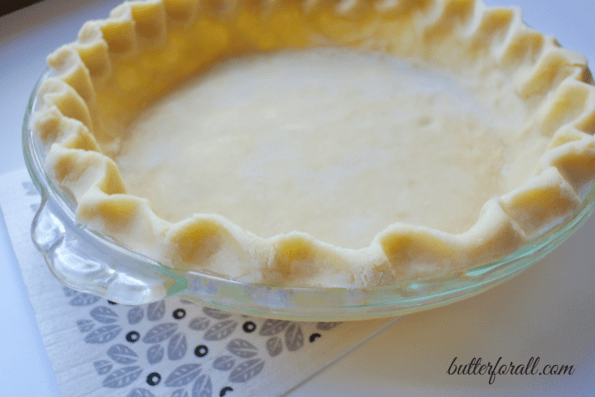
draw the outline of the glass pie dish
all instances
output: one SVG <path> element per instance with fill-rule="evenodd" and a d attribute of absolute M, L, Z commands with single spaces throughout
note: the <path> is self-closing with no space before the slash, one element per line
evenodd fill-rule
<path fill-rule="evenodd" d="M 518 10 L 487 8 L 479 1 L 406 2 L 393 8 L 362 2 L 305 2 L 302 12 L 293 2 L 241 3 L 229 10 L 199 2 L 207 11 L 199 16 L 196 2 L 185 2 L 181 10 L 175 2 L 155 0 L 122 4 L 111 12 L 109 19 L 86 23 L 77 42 L 63 46 L 47 58 L 53 69 L 44 74 L 33 92 L 24 124 L 25 157 L 31 176 L 44 199 L 32 226 L 32 238 L 56 276 L 69 286 L 127 304 L 142 304 L 176 294 L 230 311 L 293 320 L 346 320 L 396 315 L 441 305 L 475 294 L 515 275 L 565 240 L 592 213 L 595 142 L 592 136 L 595 93 L 584 58 L 560 48 L 553 38 L 541 35 L 521 24 Z M 130 133 L 127 126 L 149 104 L 176 89 L 185 78 L 207 76 L 204 70 L 230 58 L 246 60 L 252 52 L 265 55 L 327 46 L 362 49 L 405 58 L 424 76 L 426 63 L 458 71 L 463 56 L 465 88 L 485 90 L 469 103 L 447 96 L 448 104 L 478 116 L 462 118 L 464 125 L 443 123 L 433 110 L 449 114 L 449 108 L 435 107 L 433 90 L 426 99 L 430 117 L 415 119 L 421 130 L 434 133 L 423 144 L 438 143 L 439 172 L 423 172 L 404 183 L 435 186 L 446 162 L 504 177 L 504 195 L 484 191 L 499 183 L 488 182 L 470 192 L 458 184 L 470 173 L 456 179 L 445 178 L 455 201 L 483 193 L 489 196 L 474 226 L 455 231 L 398 218 L 376 236 L 369 247 L 360 248 L 359 242 L 333 245 L 312 237 L 321 235 L 303 227 L 268 231 L 245 230 L 224 217 L 225 212 L 209 209 L 193 194 L 176 202 L 179 191 L 161 185 L 140 194 L 123 182 L 125 169 L 115 161 L 138 134 L 141 144 L 130 144 L 135 149 L 153 141 L 153 135 Z M 393 161 L 399 155 L 356 142 L 385 126 L 372 116 L 373 127 L 338 136 L 340 142 L 353 141 L 347 151 Z M 197 201 L 204 207 L 183 221 L 167 219 L 150 194 L 158 191 L 166 196 L 171 208 Z M 393 177 L 396 168 L 385 166 L 381 185 L 371 188 L 392 202 L 396 196 L 406 197 L 399 205 L 422 202 L 404 193 Z M 362 227 L 369 218 L 359 218 L 353 205 L 343 207 L 356 227 L 336 227 L 329 218 L 315 215 L 317 224 L 337 234 Z M 159 144 L 133 165 L 154 161 L 155 154 L 170 153 L 163 164 L 176 164 L 191 135 L 172 150 Z M 246 145 L 261 149 L 245 118 L 231 120 Z M 152 122 L 169 141 L 173 119 L 188 119 L 192 112 L 180 113 L 178 106 L 166 114 L 166 125 Z M 437 85 L 452 91 L 449 79 L 420 84 L 405 72 L 405 79 L 417 94 Z M 226 186 L 238 185 L 227 181 L 231 148 L 227 146 L 211 163 L 222 169 Z M 193 163 L 164 173 L 169 179 L 180 170 L 193 171 L 181 183 L 202 184 Z M 241 207 L 252 193 L 230 193 L 217 185 L 209 191 L 223 192 L 223 200 L 235 198 L 235 207 Z M 406 159 L 433 158 L 433 154 L 416 145 L 399 153 Z M 498 113 L 522 118 L 496 128 L 503 136 L 494 140 L 492 125 Z M 509 159 L 508 147 L 517 148 L 511 164 L 485 165 L 492 156 Z M 401 103 L 381 101 L 390 114 L 415 96 L 401 94 Z M 398 135 L 392 126 L 375 144 L 389 136 L 400 147 L 402 139 L 420 134 Z M 331 208 L 314 214 L 335 212 L 336 192 L 319 199 Z M 475 210 L 456 211 L 446 205 L 440 215 L 475 216 Z M 344 157 L 344 147 L 323 152 L 324 160 Z M 292 95 L 289 114 L 294 113 L 294 104 L 309 103 L 302 95 Z M 445 189 L 423 196 L 445 201 Z M 227 103 L 206 98 L 213 112 Z M 260 220 L 275 224 L 279 219 L 265 211 Z M 308 178 L 302 179 L 308 193 L 319 190 Z M 488 114 L 471 104 L 476 101 L 497 112 Z M 334 123 L 348 117 L 330 115 L 335 130 L 346 131 Z M 538 168 L 528 182 L 526 162 Z M 337 53 L 327 63 L 344 66 Z M 302 81 L 302 71 L 315 64 L 308 63 L 294 74 Z M 227 85 L 218 85 L 213 92 L 229 92 Z M 474 157 L 470 166 L 459 160 L 463 156 Z M 288 178 L 287 168 L 275 173 L 284 180 Z M 220 139 L 219 129 L 203 128 Z M 272 134 L 278 142 L 293 136 Z M 268 114 L 256 112 L 258 121 L 268 119 Z M 543 158 L 533 156 L 548 145 Z M 153 179 L 150 168 L 142 179 Z M 285 86 L 292 76 L 275 84 Z M 377 75 L 366 67 L 366 76 Z M 525 180 L 520 188 L 515 179 Z"/>
<path fill-rule="evenodd" d="M 64 284 L 75 289 L 98 295 L 121 304 L 138 305 L 156 301 L 174 295 L 229 311 L 272 318 L 312 321 L 325 320 L 329 321 L 356 320 L 400 315 L 442 306 L 476 295 L 515 276 L 546 255 L 574 233 L 595 210 L 595 187 L 591 186 L 585 194 L 580 206 L 562 222 L 505 257 L 464 270 L 445 275 L 405 281 L 393 285 L 363 288 L 299 288 L 258 285 L 240 282 L 218 276 L 170 268 L 123 246 L 107 236 L 89 229 L 77 222 L 75 214 L 76 204 L 68 193 L 55 184 L 44 169 L 45 149 L 29 126 L 31 116 L 38 106 L 36 97 L 38 86 L 53 73 L 47 69 L 37 84 L 30 98 L 23 124 L 23 147 L 27 167 L 32 180 L 42 196 L 41 205 L 34 219 L 31 231 L 33 242 L 44 257 L 52 273 Z"/>

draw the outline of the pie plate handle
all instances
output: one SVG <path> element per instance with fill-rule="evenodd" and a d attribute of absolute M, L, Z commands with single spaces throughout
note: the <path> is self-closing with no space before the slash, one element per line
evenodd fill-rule
<path fill-rule="evenodd" d="M 72 288 L 101 296 L 116 303 L 137 305 L 157 301 L 185 290 L 187 286 L 187 279 L 174 273 L 167 268 L 145 257 L 118 246 L 112 241 L 105 241 L 105 237 L 97 234 L 76 223 L 71 217 L 61 215 L 62 208 L 49 196 L 47 190 L 41 188 L 42 194 L 41 205 L 32 222 L 31 234 L 34 244 L 44 257 L 51 272 L 63 283 Z"/>

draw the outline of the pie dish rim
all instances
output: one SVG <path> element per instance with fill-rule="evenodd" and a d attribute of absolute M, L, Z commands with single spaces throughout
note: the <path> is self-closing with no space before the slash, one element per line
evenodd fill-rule
<path fill-rule="evenodd" d="M 536 238 L 527 242 L 511 254 L 477 266 L 443 275 L 437 275 L 421 279 L 407 280 L 391 285 L 355 288 L 281 287 L 270 285 L 256 285 L 234 280 L 218 275 L 172 269 L 152 259 L 121 245 L 110 237 L 87 228 L 76 219 L 76 205 L 68 193 L 55 183 L 45 170 L 43 145 L 30 127 L 30 119 L 37 104 L 36 93 L 39 84 L 53 72 L 48 68 L 41 77 L 31 95 L 23 123 L 22 135 L 24 156 L 28 172 L 42 199 L 31 226 L 31 235 L 34 244 L 43 256 L 53 275 L 65 285 L 76 290 L 97 295 L 114 302 L 131 305 L 147 304 L 174 295 L 231 312 L 276 319 L 298 321 L 348 321 L 381 318 L 413 313 L 443 306 L 477 295 L 512 278 L 536 263 L 572 235 L 595 211 L 595 183 L 587 191 L 581 204 L 570 217 Z M 93 265 L 87 270 L 81 269 L 81 264 L 87 266 L 89 262 Z"/>

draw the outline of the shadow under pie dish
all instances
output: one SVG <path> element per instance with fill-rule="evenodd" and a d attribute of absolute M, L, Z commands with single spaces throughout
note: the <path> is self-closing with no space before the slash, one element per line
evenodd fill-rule
<path fill-rule="evenodd" d="M 54 72 L 38 86 L 36 110 L 28 124 L 40 145 L 47 181 L 69 196 L 76 209 L 77 222 L 162 265 L 176 275 L 194 273 L 231 279 L 245 285 L 359 291 L 402 287 L 401 296 L 424 296 L 423 288 L 407 292 L 404 285 L 424 285 L 425 280 L 443 280 L 434 289 L 451 288 L 443 283 L 479 267 L 485 269 L 520 259 L 522 251 L 538 258 L 591 211 L 590 189 L 594 170 L 595 97 L 585 59 L 522 24 L 518 9 L 488 8 L 475 1 L 403 2 L 226 2 L 164 2 L 127 3 L 115 9 L 107 20 L 87 22 L 76 41 L 59 49 L 48 58 Z"/>

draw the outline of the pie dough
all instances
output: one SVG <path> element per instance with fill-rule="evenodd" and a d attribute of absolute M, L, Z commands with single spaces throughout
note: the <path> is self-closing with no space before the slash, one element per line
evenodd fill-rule
<path fill-rule="evenodd" d="M 31 125 L 47 149 L 46 167 L 50 176 L 76 199 L 78 221 L 167 266 L 220 275 L 247 282 L 310 287 L 364 287 L 444 274 L 484 263 L 504 256 L 563 220 L 578 207 L 595 174 L 595 91 L 585 57 L 561 48 L 554 39 L 526 27 L 517 8 L 491 8 L 472 0 L 416 1 L 222 1 L 157 0 L 125 3 L 113 10 L 108 19 L 85 23 L 77 41 L 59 48 L 47 58 L 55 74 L 38 89 L 39 108 Z"/>

